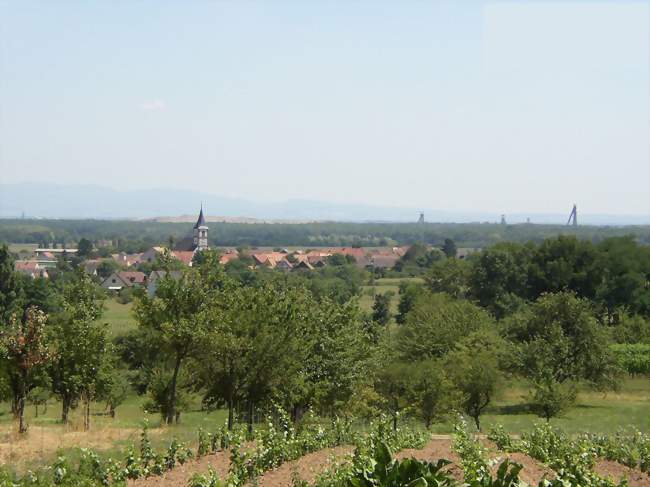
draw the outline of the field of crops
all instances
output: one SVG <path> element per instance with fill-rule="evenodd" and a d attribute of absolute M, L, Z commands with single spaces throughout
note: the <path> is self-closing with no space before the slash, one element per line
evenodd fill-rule
<path fill-rule="evenodd" d="M 461 417 L 456 422 L 453 435 L 434 435 L 421 429 L 406 427 L 393 430 L 388 421 L 380 420 L 364 429 L 354 428 L 352 422 L 338 418 L 328 421 L 309 416 L 298 425 L 293 425 L 285 413 L 279 410 L 267 418 L 266 424 L 251 434 L 239 428 L 229 432 L 224 426 L 212 429 L 199 428 L 193 441 L 183 442 L 173 439 L 161 447 L 155 447 L 146 423 L 136 440 L 119 455 L 107 459 L 90 449 L 80 449 L 75 455 L 61 456 L 50 466 L 18 477 L 5 469 L 0 477 L 0 486 L 100 486 L 104 485 L 209 487 L 255 485 L 306 487 L 361 486 L 522 486 L 526 485 L 604 487 L 650 485 L 650 436 L 635 430 L 621 431 L 614 435 L 569 435 L 542 422 L 517 437 L 510 436 L 503 427 L 494 426 L 486 437 L 473 434 Z"/>

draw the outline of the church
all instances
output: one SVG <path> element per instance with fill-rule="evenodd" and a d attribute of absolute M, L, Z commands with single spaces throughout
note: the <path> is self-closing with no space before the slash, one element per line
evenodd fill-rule
<path fill-rule="evenodd" d="M 201 206 L 200 213 L 192 231 L 192 235 L 180 240 L 173 250 L 177 251 L 194 252 L 208 249 L 208 227 L 204 215 L 202 205 Z"/>

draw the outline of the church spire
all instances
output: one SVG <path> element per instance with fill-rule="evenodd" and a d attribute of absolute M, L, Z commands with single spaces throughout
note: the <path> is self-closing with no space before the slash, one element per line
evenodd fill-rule
<path fill-rule="evenodd" d="M 202 204 L 201 202 L 201 207 L 199 216 L 196 223 L 194 227 L 196 229 L 200 228 L 198 227 L 206 226 L 206 223 L 203 212 Z"/>

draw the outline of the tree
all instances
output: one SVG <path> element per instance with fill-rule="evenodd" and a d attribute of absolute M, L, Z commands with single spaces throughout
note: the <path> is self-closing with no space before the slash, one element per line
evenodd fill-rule
<path fill-rule="evenodd" d="M 0 247 L 0 320 L 6 322 L 10 320 L 12 315 L 20 309 L 20 301 L 22 292 L 18 276 L 14 270 L 14 261 L 7 246 L 3 244 Z"/>
<path fill-rule="evenodd" d="M 399 284 L 399 295 L 398 312 L 395 318 L 398 324 L 404 324 L 408 313 L 413 307 L 417 297 L 425 290 L 421 285 L 404 281 Z"/>
<path fill-rule="evenodd" d="M 82 398 L 84 405 L 84 427 L 89 428 L 90 413 L 89 405 L 96 392 L 102 370 L 108 357 L 108 343 L 106 325 L 98 323 L 103 311 L 102 293 L 81 269 L 77 269 L 71 277 L 64 285 L 62 296 L 62 312 L 56 314 L 52 320 L 53 324 L 49 329 L 49 338 L 56 353 L 56 358 L 50 363 L 50 373 L 53 391 L 62 401 L 62 422 L 67 424 L 70 409 Z"/>
<path fill-rule="evenodd" d="M 412 369 L 411 364 L 404 362 L 390 362 L 385 364 L 375 374 L 374 388 L 382 398 L 380 405 L 382 409 L 390 415 L 392 419 L 393 429 L 397 429 L 398 418 L 401 412 L 410 406 L 409 397 L 413 395 L 411 391 L 412 384 Z"/>
<path fill-rule="evenodd" d="M 539 416 L 545 418 L 547 422 L 553 417 L 559 416 L 569 408 L 574 402 L 576 397 L 577 391 L 574 383 L 561 383 L 549 377 L 538 380 L 534 384 L 534 388 L 531 400 L 531 406 L 533 411 Z"/>
<path fill-rule="evenodd" d="M 159 348 L 160 362 L 164 368 L 170 367 L 169 382 L 161 408 L 165 415 L 164 420 L 168 425 L 178 420 L 177 411 L 177 389 L 179 373 L 183 364 L 195 352 L 205 333 L 204 322 L 201 313 L 207 298 L 207 292 L 197 271 L 185 270 L 179 279 L 175 279 L 169 271 L 159 280 L 155 296 L 151 297 L 143 293 L 134 302 L 134 313 L 140 327 L 147 331 L 149 336 Z"/>
<path fill-rule="evenodd" d="M 499 387 L 501 376 L 498 366 L 498 360 L 496 354 L 490 349 L 475 349 L 465 346 L 461 346 L 446 357 L 446 369 L 450 376 L 453 383 L 463 396 L 460 402 L 463 411 L 473 419 L 478 430 L 481 431 L 480 417 L 497 392 Z"/>
<path fill-rule="evenodd" d="M 542 409 L 545 414 L 554 409 L 560 410 L 566 407 L 566 403 L 572 396 L 567 392 L 571 383 L 583 381 L 601 390 L 616 387 L 617 367 L 609 348 L 606 330 L 594 318 L 590 303 L 571 292 L 561 292 L 553 294 L 545 294 L 525 309 L 510 317 L 505 324 L 505 335 L 517 346 L 519 360 L 518 369 L 533 385 L 537 390 L 536 394 L 538 398 L 551 398 L 556 404 L 562 398 L 563 408 L 550 407 Z"/>
<path fill-rule="evenodd" d="M 397 332 L 395 348 L 401 359 L 409 361 L 440 357 L 454 348 L 457 343 L 464 337 L 475 331 L 485 328 L 490 329 L 495 327 L 493 320 L 486 311 L 465 300 L 456 300 L 445 294 L 434 294 L 426 292 L 418 296 L 411 310 L 406 317 L 406 322 Z"/>
<path fill-rule="evenodd" d="M 510 243 L 502 243 L 494 246 L 482 252 L 473 264 L 470 278 L 471 296 L 477 300 L 480 305 L 488 309 L 499 319 L 519 308 L 529 296 L 528 279 L 531 256 L 534 250 L 533 246 L 526 246 Z"/>
<path fill-rule="evenodd" d="M 453 410 L 460 400 L 460 396 L 440 363 L 434 360 L 427 360 L 422 362 L 416 362 L 411 365 L 412 385 L 409 391 L 410 401 L 417 416 L 423 420 L 425 426 L 428 430 L 432 423 L 440 419 Z"/>
<path fill-rule="evenodd" d="M 3 351 L 5 366 L 11 375 L 16 378 L 19 391 L 17 405 L 19 424 L 19 433 L 24 433 L 28 430 L 24 418 L 24 409 L 29 392 L 39 384 L 39 375 L 43 373 L 46 365 L 52 358 L 52 353 L 48 345 L 44 332 L 47 316 L 41 311 L 32 307 L 27 310 L 26 317 L 24 321 L 18 319 L 14 316 L 0 336 Z"/>
<path fill-rule="evenodd" d="M 78 243 L 77 248 L 77 255 L 82 258 L 87 258 L 91 256 L 93 251 L 93 246 L 92 242 L 85 238 L 81 238 Z"/>
<path fill-rule="evenodd" d="M 650 275 L 650 248 L 646 245 L 638 245 L 632 237 L 618 237 L 604 240 L 597 246 L 600 253 L 600 261 L 599 266 L 604 269 L 604 279 L 600 282 L 596 292 L 597 299 L 604 304 L 606 310 L 612 315 L 620 308 L 625 307 L 632 313 L 638 313 L 650 318 L 650 287 L 647 283 Z"/>
<path fill-rule="evenodd" d="M 442 247 L 442 250 L 448 259 L 456 257 L 457 251 L 456 245 L 453 239 L 447 238 L 445 238 L 444 243 Z"/>
<path fill-rule="evenodd" d="M 390 320 L 391 315 L 390 310 L 390 304 L 392 293 L 387 292 L 382 294 L 382 293 L 374 295 L 374 300 L 372 308 L 372 319 L 376 322 L 381 325 L 386 325 Z"/>
<path fill-rule="evenodd" d="M 310 305 L 309 294 L 302 289 L 281 286 L 278 282 L 272 281 L 258 288 L 233 287 L 217 295 L 206 311 L 206 321 L 211 331 L 205 341 L 203 353 L 210 361 L 200 360 L 204 366 L 203 379 L 208 391 L 207 398 L 225 402 L 229 410 L 229 424 L 231 424 L 233 411 L 237 401 L 246 404 L 249 433 L 253 428 L 253 414 L 256 405 L 272 396 L 280 387 L 291 383 L 291 378 L 297 377 L 308 352 L 302 339 Z"/>
<path fill-rule="evenodd" d="M 469 293 L 469 279 L 471 270 L 470 266 L 466 261 L 457 259 L 445 259 L 445 260 L 434 263 L 424 277 L 428 288 L 435 293 L 444 292 L 456 298 L 463 298 Z"/>

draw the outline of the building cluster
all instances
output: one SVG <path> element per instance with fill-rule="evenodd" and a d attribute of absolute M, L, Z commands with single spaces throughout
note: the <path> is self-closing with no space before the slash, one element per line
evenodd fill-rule
<path fill-rule="evenodd" d="M 141 253 L 128 253 L 122 252 L 111 255 L 109 259 L 88 259 L 81 264 L 86 272 L 93 276 L 99 276 L 100 266 L 108 260 L 112 260 L 117 270 L 101 279 L 101 286 L 109 290 L 116 291 L 137 286 L 146 286 L 151 291 L 157 280 L 164 275 L 164 271 L 150 270 L 163 255 L 176 259 L 186 266 L 192 266 L 196 254 L 208 248 L 208 229 L 202 208 L 192 230 L 192 234 L 180 241 L 171 250 L 161 246 L 155 246 Z M 361 268 L 378 269 L 391 269 L 405 253 L 408 247 L 395 247 L 366 249 L 357 247 L 329 247 L 314 249 L 276 249 L 272 250 L 256 249 L 245 251 L 242 256 L 235 248 L 221 248 L 220 263 L 225 265 L 234 260 L 246 257 L 247 265 L 254 269 L 264 268 L 288 271 L 313 270 L 328 265 L 333 256 L 340 255 Z M 40 277 L 48 278 L 48 269 L 55 268 L 60 256 L 66 253 L 73 256 L 78 249 L 36 249 L 34 257 L 29 260 L 16 261 L 16 270 L 33 278 Z"/>

